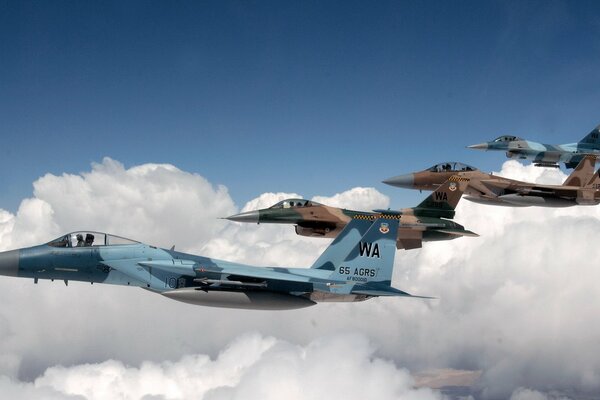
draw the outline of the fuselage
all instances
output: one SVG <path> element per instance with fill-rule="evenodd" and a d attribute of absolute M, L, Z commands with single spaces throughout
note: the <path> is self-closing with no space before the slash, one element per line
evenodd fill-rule
<path fill-rule="evenodd" d="M 261 309 L 290 309 L 310 306 L 319 301 L 362 301 L 372 296 L 351 294 L 352 282 L 337 281 L 331 277 L 331 271 L 321 269 L 305 268 L 257 267 L 159 248 L 145 244 L 132 241 L 128 244 L 70 247 L 58 247 L 46 244 L 0 253 L 0 275 L 33 279 L 36 283 L 40 279 L 88 282 L 139 287 L 162 294 L 172 299 L 201 305 L 236 308 Z"/>
<path fill-rule="evenodd" d="M 470 146 L 469 148 L 484 150 L 499 151 L 505 151 L 507 158 L 529 160 L 540 166 L 557 166 L 562 162 L 569 168 L 574 168 L 585 155 L 600 155 L 600 148 L 594 144 L 586 143 L 548 144 L 507 136 L 503 136 L 492 141 Z"/>
<path fill-rule="evenodd" d="M 435 167 L 421 171 L 386 179 L 384 183 L 398 187 L 421 190 L 435 190 L 453 175 L 469 181 L 464 192 L 466 200 L 482 204 L 512 207 L 526 207 L 530 206 L 547 207 L 566 207 L 580 205 L 596 205 L 600 203 L 600 191 L 598 186 L 590 185 L 583 187 L 555 185 L 541 185 L 529 183 L 485 173 L 477 169 L 445 171 Z"/>
<path fill-rule="evenodd" d="M 304 236 L 315 237 L 335 238 L 348 222 L 354 218 L 376 219 L 378 213 L 372 212 L 358 211 L 328 206 L 303 199 L 286 199 L 269 208 L 244 212 L 226 218 L 238 222 L 244 222 L 295 225 L 296 234 Z M 430 241 L 451 240 L 463 236 L 475 235 L 472 232 L 465 230 L 464 226 L 448 219 L 428 216 L 415 216 L 411 207 L 399 211 L 400 226 L 398 232 L 397 249 L 409 249 L 421 247 L 421 241 Z"/>

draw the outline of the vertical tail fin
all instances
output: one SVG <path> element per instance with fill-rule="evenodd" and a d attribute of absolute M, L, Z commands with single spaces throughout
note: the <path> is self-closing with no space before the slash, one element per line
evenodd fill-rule
<path fill-rule="evenodd" d="M 600 125 L 599 125 L 595 128 L 578 143 L 581 144 L 585 144 L 592 145 L 592 147 L 600 147 Z"/>
<path fill-rule="evenodd" d="M 422 202 L 417 206 L 413 208 L 414 214 L 417 215 L 438 217 L 453 218 L 455 214 L 454 210 L 459 202 L 463 193 L 466 188 L 469 179 L 457 175 L 453 175 L 443 184 Z"/>
<path fill-rule="evenodd" d="M 359 214 L 352 219 L 313 264 L 311 268 L 334 270 L 336 265 L 343 261 L 347 254 L 349 254 L 357 242 L 363 237 L 370 227 L 372 222 Z"/>
<path fill-rule="evenodd" d="M 311 268 L 331 270 L 331 277 L 336 280 L 354 282 L 358 284 L 371 283 L 377 283 L 389 286 L 391 282 L 399 223 L 398 217 L 382 215 L 373 222 L 366 219 L 353 219 L 323 253 Z"/>
<path fill-rule="evenodd" d="M 591 180 L 594 174 L 595 167 L 596 161 L 596 157 L 592 155 L 586 155 L 579 163 L 572 173 L 568 177 L 563 184 L 563 186 L 574 186 L 583 187 L 587 185 Z"/>

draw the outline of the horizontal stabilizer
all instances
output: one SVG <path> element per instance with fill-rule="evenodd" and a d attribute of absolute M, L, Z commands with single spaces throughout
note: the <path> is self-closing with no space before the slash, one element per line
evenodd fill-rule
<path fill-rule="evenodd" d="M 352 290 L 352 294 L 364 295 L 371 296 L 395 296 L 408 297 L 430 299 L 434 299 L 433 297 L 423 296 L 416 296 L 392 287 L 378 287 L 362 286 Z"/>
<path fill-rule="evenodd" d="M 475 237 L 479 237 L 480 235 L 474 232 L 467 230 L 454 230 L 440 229 L 442 230 L 438 230 L 438 232 L 445 233 L 450 235 L 461 236 Z"/>
<path fill-rule="evenodd" d="M 422 247 L 422 238 L 400 238 L 397 240 L 396 247 L 398 250 L 403 249 L 408 250 L 420 248 Z"/>

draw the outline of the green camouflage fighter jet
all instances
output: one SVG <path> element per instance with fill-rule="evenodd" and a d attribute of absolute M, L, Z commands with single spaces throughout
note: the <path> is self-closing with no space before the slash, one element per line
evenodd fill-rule
<path fill-rule="evenodd" d="M 482 204 L 516 207 L 536 206 L 545 207 L 566 207 L 578 205 L 596 205 L 600 203 L 600 179 L 599 172 L 595 172 L 596 157 L 588 155 L 584 157 L 562 185 L 547 185 L 524 182 L 486 173 L 461 163 L 449 162 L 437 164 L 425 170 L 384 179 L 383 183 L 397 187 L 422 190 L 434 190 L 442 185 L 451 176 L 455 179 L 464 180 L 467 184 L 465 191 L 465 199 Z"/>
<path fill-rule="evenodd" d="M 500 136 L 492 141 L 468 146 L 467 147 L 472 149 L 487 150 L 505 151 L 508 158 L 521 159 L 528 159 L 534 162 L 534 166 L 551 167 L 559 167 L 558 162 L 564 162 L 567 169 L 576 167 L 585 155 L 600 155 L 600 126 L 597 126 L 579 142 L 559 145 L 545 144 L 527 140 L 514 136 L 508 135 Z"/>
<path fill-rule="evenodd" d="M 384 213 L 398 215 L 401 223 L 398 230 L 397 243 L 397 249 L 409 249 L 420 248 L 423 241 L 449 240 L 464 236 L 479 236 L 451 220 L 455 214 L 454 210 L 459 201 L 466 186 L 466 182 L 454 181 L 451 177 L 417 207 L 403 209 L 399 211 L 383 210 L 374 210 L 374 212 L 366 212 L 343 209 L 329 206 L 305 199 L 290 199 L 284 200 L 268 208 L 245 212 L 227 217 L 231 221 L 251 223 L 261 223 L 294 224 L 297 235 L 316 237 L 324 237 L 331 238 L 336 237 L 346 224 L 354 218 L 360 218 L 372 221 L 376 219 L 379 213 Z"/>
<path fill-rule="evenodd" d="M 380 214 L 372 221 L 353 219 L 310 268 L 256 267 L 163 249 L 120 237 L 98 232 L 75 232 L 65 235 L 46 244 L 0 253 L 0 275 L 34 279 L 35 284 L 40 279 L 92 282 L 140 287 L 175 300 L 200 305 L 230 308 L 273 310 L 302 308 L 314 305 L 318 302 L 354 302 L 380 296 L 395 296 L 416 297 L 391 286 L 395 252 L 395 240 L 399 224 L 398 216 Z"/>

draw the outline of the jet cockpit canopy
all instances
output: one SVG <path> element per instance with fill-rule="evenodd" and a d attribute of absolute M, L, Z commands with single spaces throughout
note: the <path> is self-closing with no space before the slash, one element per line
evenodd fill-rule
<path fill-rule="evenodd" d="M 445 163 L 440 163 L 433 166 L 426 171 L 433 172 L 457 172 L 474 171 L 478 169 L 463 163 L 457 162 L 443 162 Z"/>
<path fill-rule="evenodd" d="M 298 207 L 306 207 L 316 205 L 320 205 L 320 203 L 304 199 L 286 199 L 281 201 L 270 207 L 268 208 L 273 209 L 289 208 Z"/>
<path fill-rule="evenodd" d="M 140 242 L 118 236 L 94 231 L 80 231 L 78 232 L 73 232 L 60 237 L 48 243 L 49 246 L 56 247 L 72 248 L 75 247 L 87 247 L 106 246 L 121 245 L 136 244 Z"/>
<path fill-rule="evenodd" d="M 514 136 L 508 135 L 504 135 L 499 137 L 492 141 L 495 143 L 509 142 L 516 141 L 521 141 L 524 139 Z"/>

